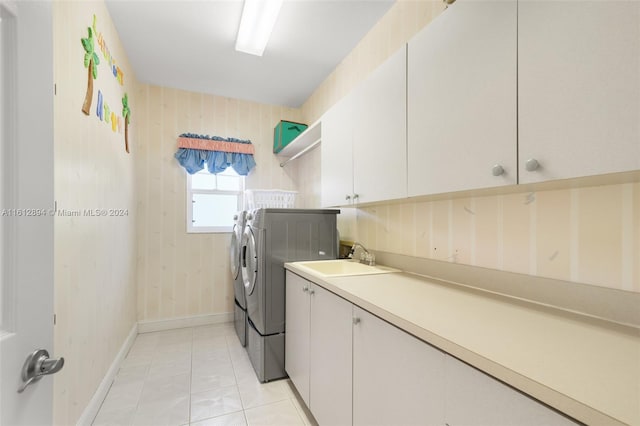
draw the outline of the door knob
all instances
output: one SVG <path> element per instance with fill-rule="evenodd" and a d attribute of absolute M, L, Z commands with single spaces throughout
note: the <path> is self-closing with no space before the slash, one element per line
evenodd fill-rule
<path fill-rule="evenodd" d="M 492 171 L 492 175 L 495 176 L 500 176 L 504 174 L 504 169 L 501 165 L 497 164 L 493 166 Z"/>
<path fill-rule="evenodd" d="M 531 172 L 537 170 L 539 167 L 539 163 L 536 159 L 532 158 L 530 158 L 525 162 L 525 166 L 526 170 Z"/>
<path fill-rule="evenodd" d="M 37 381 L 42 377 L 46 375 L 55 374 L 63 368 L 64 364 L 64 358 L 54 359 L 50 359 L 48 351 L 41 349 L 35 351 L 28 356 L 23 367 L 21 376 L 22 376 L 23 383 L 18 390 L 18 393 L 22 393 L 29 385 Z"/>

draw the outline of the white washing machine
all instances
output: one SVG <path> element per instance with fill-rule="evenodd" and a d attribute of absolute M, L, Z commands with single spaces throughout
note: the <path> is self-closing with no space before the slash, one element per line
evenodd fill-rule
<path fill-rule="evenodd" d="M 241 241 L 246 221 L 246 211 L 240 211 L 234 217 L 234 225 L 231 239 L 230 250 L 230 260 L 231 272 L 234 283 L 234 296 L 235 300 L 234 307 L 234 323 L 237 334 L 242 346 L 246 346 L 247 326 L 247 309 L 245 289 L 241 272 L 242 250 Z"/>

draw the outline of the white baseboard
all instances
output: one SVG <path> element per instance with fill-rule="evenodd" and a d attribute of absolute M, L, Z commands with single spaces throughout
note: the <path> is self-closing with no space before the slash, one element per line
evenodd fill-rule
<path fill-rule="evenodd" d="M 175 318 L 163 320 L 145 321 L 140 321 L 138 324 L 138 333 L 145 333 L 183 328 L 207 325 L 233 322 L 234 318 L 233 312 L 230 313 L 214 314 L 195 316 Z"/>
<path fill-rule="evenodd" d="M 89 403 L 78 420 L 77 426 L 90 426 L 97 414 L 108 392 L 113 381 L 116 376 L 122 362 L 133 344 L 138 333 L 138 323 L 134 323 L 129 334 L 125 340 L 122 346 Z"/>

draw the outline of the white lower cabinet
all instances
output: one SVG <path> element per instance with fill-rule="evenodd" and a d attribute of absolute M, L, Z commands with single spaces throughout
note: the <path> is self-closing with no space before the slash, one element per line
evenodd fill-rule
<path fill-rule="evenodd" d="M 288 271 L 286 271 L 286 311 L 285 322 L 286 326 L 285 341 L 285 370 L 305 403 L 309 408 L 309 369 L 310 359 L 309 355 L 310 325 L 310 301 L 309 294 L 310 282 Z"/>
<path fill-rule="evenodd" d="M 320 426 L 362 425 L 493 426 L 572 426 L 579 424 L 537 401 L 426 343 L 313 283 L 287 270 L 286 277 L 286 337 L 285 368 L 291 380 Z"/>
<path fill-rule="evenodd" d="M 358 307 L 354 307 L 353 348 L 353 425 L 444 425 L 444 371 L 445 353 L 425 343 Z"/>
<path fill-rule="evenodd" d="M 310 410 L 320 425 L 332 425 L 337 426 L 348 425 L 352 424 L 352 304 L 328 291 L 314 284 L 310 288 L 311 308 L 310 365 Z"/>
<path fill-rule="evenodd" d="M 307 406 L 320 425 L 350 425 L 352 421 L 352 304 L 341 298 L 299 276 L 287 271 L 286 276 L 286 329 L 285 352 L 285 370 Z"/>
<path fill-rule="evenodd" d="M 566 426 L 578 424 L 544 405 L 451 356 L 446 356 L 445 365 L 445 417 L 447 426 L 484 426 L 488 425 L 497 426 Z"/>

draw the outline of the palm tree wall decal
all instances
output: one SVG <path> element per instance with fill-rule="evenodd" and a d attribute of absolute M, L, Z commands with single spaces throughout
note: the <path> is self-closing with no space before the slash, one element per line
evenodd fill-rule
<path fill-rule="evenodd" d="M 92 28 L 88 27 L 88 38 L 80 38 L 85 51 L 84 60 L 84 64 L 85 68 L 88 68 L 88 78 L 87 89 L 82 109 L 82 112 L 86 115 L 90 114 L 93 92 L 93 80 L 97 78 L 97 66 L 100 62 L 99 58 L 94 49 L 94 40 Z"/>
<path fill-rule="evenodd" d="M 128 132 L 128 126 L 130 122 L 131 112 L 128 103 L 128 97 L 127 93 L 125 93 L 122 99 L 123 110 L 122 111 L 122 115 L 125 122 L 125 149 L 127 153 L 129 153 Z"/>

